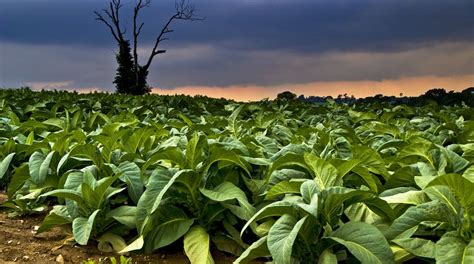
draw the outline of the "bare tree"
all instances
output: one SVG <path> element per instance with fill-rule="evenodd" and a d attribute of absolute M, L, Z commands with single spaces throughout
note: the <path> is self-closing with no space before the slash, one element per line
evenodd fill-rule
<path fill-rule="evenodd" d="M 170 27 L 175 20 L 184 20 L 193 21 L 204 19 L 195 16 L 195 7 L 187 0 L 179 0 L 175 2 L 175 12 L 167 21 L 158 33 L 149 56 L 144 65 L 140 65 L 137 51 L 139 38 L 145 23 L 138 21 L 139 16 L 142 9 L 150 6 L 152 0 L 139 0 L 135 2 L 133 17 L 133 56 L 130 42 L 126 37 L 126 29 L 122 26 L 120 18 L 120 10 L 123 6 L 120 0 L 111 0 L 107 8 L 102 9 L 102 12 L 95 11 L 96 20 L 100 21 L 105 24 L 116 41 L 119 47 L 119 51 L 116 55 L 118 64 L 117 73 L 114 82 L 119 93 L 138 94 L 143 94 L 151 92 L 146 80 L 149 69 L 155 56 L 166 52 L 166 50 L 160 48 L 160 44 L 168 39 L 167 34 L 174 32 Z"/>

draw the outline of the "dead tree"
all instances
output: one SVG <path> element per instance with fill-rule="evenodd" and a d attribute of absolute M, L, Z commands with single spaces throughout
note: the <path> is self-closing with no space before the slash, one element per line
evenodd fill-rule
<path fill-rule="evenodd" d="M 126 30 L 122 25 L 120 18 L 120 10 L 122 6 L 121 0 L 111 0 L 108 7 L 103 9 L 102 12 L 95 11 L 96 20 L 103 22 L 107 27 L 119 46 L 119 50 L 116 56 L 118 66 L 116 76 L 114 82 L 117 92 L 129 94 L 140 95 L 149 93 L 151 90 L 147 83 L 148 72 L 155 56 L 165 53 L 167 51 L 160 48 L 160 44 L 168 39 L 167 34 L 174 32 L 170 27 L 175 20 L 185 20 L 192 21 L 204 19 L 196 17 L 194 13 L 195 7 L 186 0 L 178 0 L 175 4 L 175 13 L 167 21 L 161 29 L 155 40 L 154 45 L 146 62 L 144 65 L 140 65 L 137 51 L 139 38 L 143 28 L 144 22 L 138 22 L 139 14 L 142 9 L 150 6 L 152 0 L 140 0 L 136 1 L 133 14 L 133 50 L 130 46 L 130 40 L 126 38 Z"/>

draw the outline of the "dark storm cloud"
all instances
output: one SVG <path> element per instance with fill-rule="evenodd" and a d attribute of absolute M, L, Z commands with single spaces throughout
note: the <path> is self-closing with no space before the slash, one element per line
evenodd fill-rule
<path fill-rule="evenodd" d="M 308 52 L 317 53 L 329 51 L 397 51 L 436 42 L 470 41 L 474 40 L 474 0 L 420 0 L 416 1 L 400 0 L 346 0 L 306 1 L 302 0 L 246 1 L 194 0 L 199 15 L 207 17 L 205 21 L 190 23 L 178 23 L 174 26 L 176 30 L 167 46 L 172 47 L 197 44 L 214 46 L 220 48 L 240 50 L 290 50 L 294 52 Z M 1 0 L 0 5 L 0 41 L 28 44 L 80 45 L 86 47 L 113 47 L 113 41 L 104 26 L 93 20 L 93 11 L 104 7 L 108 1 L 85 0 Z M 152 44 L 154 33 L 161 28 L 164 18 L 173 12 L 173 1 L 153 1 L 152 7 L 144 11 L 142 19 L 146 24 L 143 39 L 144 44 Z M 124 17 L 130 14 L 130 1 L 123 1 L 127 4 L 123 11 Z M 131 27 L 131 19 L 129 15 L 127 24 Z"/>

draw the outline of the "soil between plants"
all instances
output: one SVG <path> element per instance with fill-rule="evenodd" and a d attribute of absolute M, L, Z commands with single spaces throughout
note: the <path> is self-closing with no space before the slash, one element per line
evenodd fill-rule
<path fill-rule="evenodd" d="M 112 253 L 105 253 L 98 250 L 96 244 L 92 243 L 86 246 L 72 245 L 63 245 L 64 240 L 69 236 L 64 229 L 55 228 L 37 235 L 34 228 L 40 225 L 45 215 L 24 216 L 20 217 L 10 218 L 5 210 L 0 210 L 0 264 L 7 263 L 81 263 L 88 259 L 93 259 L 97 261 L 101 258 L 116 256 Z M 167 248 L 163 251 L 159 251 L 151 255 L 137 254 L 130 254 L 133 263 L 150 263 L 179 264 L 190 263 L 182 249 Z M 214 250 L 212 254 L 216 263 L 219 264 L 231 263 L 236 258 Z M 4 202 L 8 197 L 0 191 L 0 203 Z"/>

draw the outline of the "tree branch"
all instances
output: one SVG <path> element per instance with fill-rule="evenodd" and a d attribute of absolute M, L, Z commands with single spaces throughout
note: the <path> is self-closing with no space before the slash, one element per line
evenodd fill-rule
<path fill-rule="evenodd" d="M 138 38 L 144 25 L 143 21 L 138 27 L 138 25 L 137 20 L 141 9 L 150 5 L 151 1 L 152 0 L 145 0 L 145 2 L 142 1 L 144 0 L 139 0 L 136 4 L 134 8 L 133 27 L 133 38 L 134 44 L 133 48 L 134 66 L 134 71 L 135 71 L 137 86 L 138 84 L 139 76 L 139 69 L 138 54 L 137 50 L 138 44 Z"/>
<path fill-rule="evenodd" d="M 108 27 L 111 32 L 111 33 L 116 41 L 118 42 L 120 41 L 118 36 L 114 30 L 114 29 L 110 23 L 105 19 L 104 18 L 99 12 L 95 11 L 94 12 L 96 16 L 95 20 L 101 21 Z"/>
<path fill-rule="evenodd" d="M 96 11 L 94 12 L 96 16 L 96 20 L 101 21 L 109 28 L 112 34 L 115 39 L 119 44 L 125 41 L 123 37 L 126 31 L 126 29 L 122 30 L 120 26 L 119 13 L 120 8 L 122 7 L 121 0 L 112 0 L 109 4 L 109 9 L 102 9 L 103 13 L 109 18 L 107 19 L 100 13 Z"/>
<path fill-rule="evenodd" d="M 180 0 L 175 2 L 175 7 L 176 13 L 168 19 L 168 20 L 165 24 L 157 37 L 153 48 L 147 62 L 143 68 L 146 70 L 149 68 L 155 56 L 166 52 L 166 50 L 158 50 L 159 44 L 164 41 L 170 39 L 164 36 L 174 31 L 169 28 L 171 24 L 174 20 L 188 20 L 190 21 L 203 20 L 206 18 L 200 18 L 195 16 L 194 12 L 195 10 L 194 5 L 190 4 L 188 0 Z"/>

